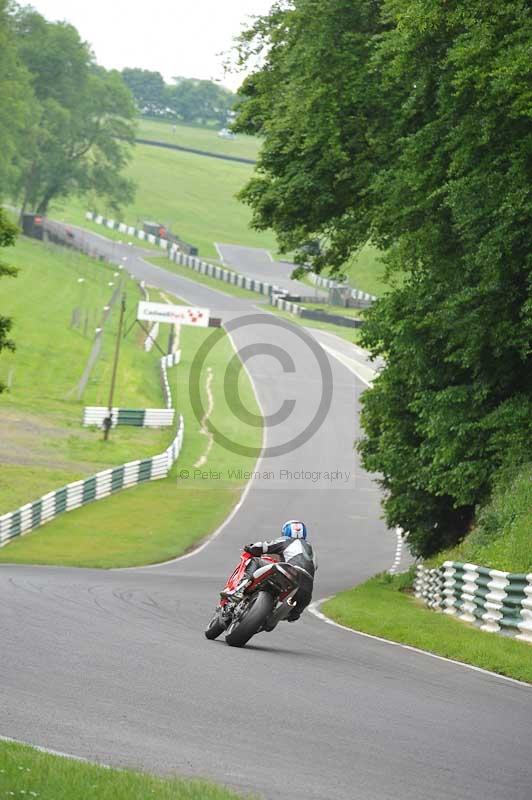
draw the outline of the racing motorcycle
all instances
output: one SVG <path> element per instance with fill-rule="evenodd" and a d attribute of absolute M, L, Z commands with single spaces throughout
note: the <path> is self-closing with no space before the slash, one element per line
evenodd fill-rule
<path fill-rule="evenodd" d="M 261 560 L 269 562 L 254 571 L 251 582 L 244 588 L 241 596 L 222 596 L 211 620 L 205 632 L 207 639 L 215 639 L 225 631 L 225 642 L 235 647 L 243 647 L 253 636 L 261 631 L 271 632 L 278 623 L 289 615 L 296 603 L 294 598 L 299 588 L 300 568 L 265 555 Z M 242 582 L 251 555 L 243 550 L 239 563 L 225 585 L 224 591 L 233 591 Z"/>

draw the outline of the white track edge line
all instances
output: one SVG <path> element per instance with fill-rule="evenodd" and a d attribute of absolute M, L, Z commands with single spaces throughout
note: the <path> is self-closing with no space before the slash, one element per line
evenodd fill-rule
<path fill-rule="evenodd" d="M 336 595 L 332 595 L 314 602 L 310 604 L 306 610 L 316 618 L 330 625 L 356 635 L 371 639 L 392 646 L 397 647 L 438 660 L 446 662 L 517 685 L 531 689 L 532 685 L 524 681 L 522 681 L 479 667 L 447 657 L 442 656 L 417 647 L 363 632 L 336 622 L 324 614 L 320 609 L 323 604 L 334 597 Z"/>
<path fill-rule="evenodd" d="M 224 258 L 223 254 L 220 249 L 220 245 L 216 242 L 214 242 L 214 245 L 217 252 L 220 258 L 220 261 L 224 264 L 226 263 Z"/>
<path fill-rule="evenodd" d="M 0 734 L 0 741 L 27 746 L 42 753 L 48 754 L 63 758 L 101 767 L 105 769 L 115 769 L 120 772 L 120 768 L 112 768 L 109 764 L 93 761 L 85 757 L 52 749 L 26 741 L 20 740 Z"/>
<path fill-rule="evenodd" d="M 217 529 L 204 540 L 198 546 L 187 553 L 170 560 L 153 564 L 132 567 L 111 569 L 110 571 L 126 571 L 152 569 L 171 564 L 184 560 L 197 555 L 203 551 L 207 546 L 219 536 L 236 515 L 245 501 L 253 483 L 253 478 L 250 478 L 243 490 L 239 500 L 226 518 Z M 267 430 L 266 426 L 263 426 L 262 433 L 261 450 L 253 471 L 259 471 L 259 467 L 264 458 L 264 452 L 266 448 Z M 264 410 L 260 401 L 255 384 L 247 366 L 243 363 L 243 367 L 248 375 L 258 407 L 263 418 L 265 417 Z M 234 351 L 238 354 L 234 341 L 230 333 L 226 331 L 226 335 L 229 337 Z"/>

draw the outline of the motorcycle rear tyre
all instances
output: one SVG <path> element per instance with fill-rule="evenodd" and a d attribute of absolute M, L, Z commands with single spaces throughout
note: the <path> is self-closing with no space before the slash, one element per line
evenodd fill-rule
<path fill-rule="evenodd" d="M 242 619 L 233 626 L 230 626 L 225 638 L 226 643 L 231 646 L 238 647 L 243 647 L 262 627 L 273 610 L 274 602 L 273 597 L 267 592 L 261 590 L 252 601 L 252 604 Z"/>

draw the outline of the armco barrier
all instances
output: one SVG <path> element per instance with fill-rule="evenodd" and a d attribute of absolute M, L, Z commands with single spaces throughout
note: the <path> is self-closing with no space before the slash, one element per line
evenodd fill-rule
<path fill-rule="evenodd" d="M 163 453 L 146 459 L 133 461 L 117 467 L 105 470 L 83 480 L 76 481 L 47 494 L 38 499 L 0 517 L 0 547 L 4 546 L 14 538 L 36 529 L 60 514 L 77 508 L 143 482 L 166 477 L 170 469 L 180 453 L 184 434 L 184 420 L 180 415 L 177 433 L 171 444 Z"/>
<path fill-rule="evenodd" d="M 423 600 L 428 607 L 456 617 L 457 619 L 475 624 L 485 631 L 510 635 L 518 639 L 532 644 L 532 573 L 528 574 L 510 573 L 462 562 L 447 561 L 438 569 L 428 569 L 421 565 L 417 567 L 417 573 L 414 585 L 416 597 Z"/>
<path fill-rule="evenodd" d="M 166 407 L 162 409 L 137 409 L 113 408 L 111 413 L 112 427 L 127 425 L 139 427 L 168 427 L 174 423 L 174 411 L 172 397 L 167 372 L 167 368 L 177 365 L 180 361 L 181 351 L 177 351 L 161 358 L 160 363 L 161 381 Z M 108 417 L 108 407 L 94 407 L 84 407 L 83 426 L 95 425 L 102 428 L 104 420 Z"/>

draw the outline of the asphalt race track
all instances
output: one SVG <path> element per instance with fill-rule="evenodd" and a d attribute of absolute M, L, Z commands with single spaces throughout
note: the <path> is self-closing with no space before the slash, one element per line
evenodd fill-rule
<path fill-rule="evenodd" d="M 380 521 L 378 490 L 358 466 L 353 450 L 358 396 L 364 387 L 349 367 L 361 354 L 335 337 L 315 332 L 328 349 L 321 352 L 332 372 L 333 389 L 330 409 L 315 435 L 295 449 L 260 461 L 257 470 L 274 474 L 253 480 L 240 508 L 217 537 L 196 555 L 156 567 L 111 571 L 1 565 L 0 570 L 0 734 L 113 765 L 138 767 L 159 773 L 209 777 L 241 791 L 256 792 L 268 800 L 478 800 L 530 800 L 532 793 L 531 739 L 532 693 L 527 686 L 335 628 L 306 613 L 294 626 L 284 623 L 271 634 L 260 634 L 243 651 L 205 640 L 203 631 L 222 585 L 244 542 L 276 535 L 283 520 L 299 516 L 308 523 L 319 559 L 315 598 L 326 596 L 392 565 L 396 538 Z M 315 356 L 291 325 L 281 327 L 269 316 L 240 326 L 231 334 L 237 348 L 266 343 L 291 356 L 294 371 L 284 370 L 274 352 L 255 355 L 246 362 L 265 415 L 276 413 L 286 399 L 295 400 L 294 412 L 267 432 L 266 446 L 279 448 L 312 421 L 322 394 L 322 376 Z M 260 305 L 221 293 L 143 262 L 134 249 L 85 233 L 75 235 L 90 238 L 137 277 L 203 306 L 228 323 L 259 312 Z M 235 267 L 245 270 L 246 254 L 240 249 Z M 348 479 L 322 477 L 335 471 Z"/>

